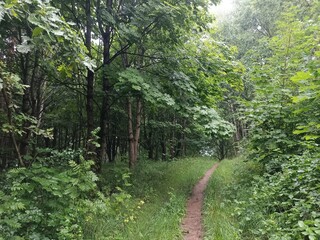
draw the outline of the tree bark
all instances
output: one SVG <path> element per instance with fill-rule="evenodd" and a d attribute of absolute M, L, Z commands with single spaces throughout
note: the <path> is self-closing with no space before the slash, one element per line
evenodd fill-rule
<path fill-rule="evenodd" d="M 6 89 L 5 85 L 2 89 L 2 91 L 6 106 L 7 110 L 7 114 L 8 122 L 10 126 L 13 126 L 14 123 L 13 122 L 12 110 L 10 106 L 12 105 L 12 103 L 11 99 L 6 90 Z M 16 137 L 13 130 L 10 130 L 10 136 L 14 146 L 15 150 L 16 151 L 19 163 L 19 166 L 24 167 L 25 165 L 24 160 L 23 162 L 22 156 L 19 149 L 16 139 Z"/>
<path fill-rule="evenodd" d="M 21 75 L 22 83 L 25 85 L 30 86 L 30 87 L 24 89 L 24 93 L 22 97 L 22 104 L 21 109 L 22 113 L 26 115 L 26 116 L 30 116 L 30 114 L 31 106 L 30 108 L 31 98 L 30 94 L 31 89 L 30 89 L 31 85 L 29 77 L 29 61 L 30 55 L 29 53 L 24 56 L 22 55 L 21 54 L 20 59 Z M 22 157 L 28 154 L 29 148 L 29 144 L 31 136 L 30 123 L 28 120 L 25 120 L 22 125 L 24 132 L 21 137 L 20 141 L 20 149 L 19 151 Z"/>
<path fill-rule="evenodd" d="M 95 145 L 91 142 L 94 140 L 92 134 L 93 129 L 94 131 L 94 72 L 89 69 L 87 69 L 86 84 L 87 84 L 86 95 L 86 109 L 87 121 L 87 125 L 86 152 L 86 158 L 91 159 L 95 159 L 95 154 L 94 156 L 95 149 Z M 91 4 L 91 0 L 87 0 L 86 3 L 86 10 L 85 8 L 86 16 L 86 23 L 85 44 L 88 51 L 88 54 L 91 58 L 92 54 L 91 50 L 92 46 L 91 42 L 92 40 L 92 27 Z"/>
<path fill-rule="evenodd" d="M 129 146 L 129 167 L 132 168 L 136 165 L 139 154 L 139 143 L 141 128 L 141 122 L 142 106 L 142 102 L 140 98 L 137 99 L 136 111 L 135 128 L 134 130 L 133 126 L 132 107 L 131 99 L 128 97 L 127 105 L 128 109 L 128 126 Z"/>
<path fill-rule="evenodd" d="M 162 155 L 161 158 L 162 160 L 166 160 L 167 158 L 167 152 L 165 140 L 163 139 L 161 142 L 161 147 L 162 153 L 161 151 Z"/>
<path fill-rule="evenodd" d="M 129 167 L 132 168 L 134 167 L 135 163 L 135 142 L 133 130 L 133 126 L 132 111 L 132 105 L 131 100 L 128 96 L 127 103 L 128 123 L 128 127 L 129 145 Z"/>
<path fill-rule="evenodd" d="M 109 108 L 110 82 L 109 77 L 107 73 L 110 62 L 110 55 L 111 41 L 112 27 L 110 26 L 102 27 L 102 22 L 100 8 L 100 1 L 98 1 L 97 12 L 98 22 L 100 31 L 102 35 L 103 43 L 103 62 L 102 83 L 103 97 L 100 115 L 100 131 L 99 135 L 100 139 L 99 138 L 100 147 L 98 153 L 98 158 L 96 162 L 96 170 L 99 172 L 101 169 L 101 162 L 108 162 L 107 148 L 108 136 L 109 112 Z M 107 10 L 111 15 L 113 0 L 107 0 L 106 4 Z"/>
<path fill-rule="evenodd" d="M 135 162 L 136 162 L 139 155 L 139 143 L 140 139 L 141 125 L 142 105 L 141 97 L 137 99 L 136 112 L 136 119 L 135 136 L 135 143 L 134 147 L 135 153 Z"/>

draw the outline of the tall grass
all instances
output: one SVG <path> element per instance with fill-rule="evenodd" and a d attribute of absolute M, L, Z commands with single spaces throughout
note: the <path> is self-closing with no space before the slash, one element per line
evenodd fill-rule
<path fill-rule="evenodd" d="M 210 180 L 205 193 L 204 216 L 205 236 L 205 240 L 232 240 L 243 239 L 243 235 L 240 233 L 236 216 L 236 201 L 241 200 L 245 201 L 249 199 L 251 193 L 248 190 L 252 180 L 253 172 L 259 172 L 259 167 L 252 163 L 246 162 L 239 158 L 222 161 Z M 249 236 L 247 239 L 254 239 Z"/>
<path fill-rule="evenodd" d="M 126 191 L 131 194 L 130 202 L 144 202 L 144 205 L 130 205 L 134 217 L 133 219 L 129 219 L 127 222 L 116 225 L 112 223 L 120 221 L 112 221 L 112 217 L 105 216 L 93 219 L 87 230 L 87 239 L 97 239 L 101 240 L 106 239 L 161 240 L 165 239 L 167 240 L 182 239 L 182 235 L 180 227 L 181 220 L 184 215 L 187 199 L 191 192 L 192 188 L 195 184 L 214 163 L 213 159 L 205 158 L 190 158 L 167 162 L 156 162 L 144 161 L 140 163 L 132 173 L 131 180 L 132 186 L 127 187 Z M 106 176 L 109 180 L 104 180 L 105 184 L 113 178 L 117 179 L 113 185 L 119 183 L 123 180 L 119 174 L 124 168 L 113 166 L 113 171 L 110 167 L 106 172 L 110 175 Z M 114 170 L 117 168 L 122 170 Z"/>

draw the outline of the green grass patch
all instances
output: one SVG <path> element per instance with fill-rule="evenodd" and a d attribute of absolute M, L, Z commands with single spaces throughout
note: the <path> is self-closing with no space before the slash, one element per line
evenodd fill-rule
<path fill-rule="evenodd" d="M 185 212 L 186 202 L 194 185 L 214 163 L 213 159 L 205 158 L 190 158 L 167 162 L 160 162 L 142 161 L 131 174 L 122 166 L 116 165 L 105 170 L 106 179 L 102 180 L 102 183 L 109 181 L 110 185 L 107 190 L 113 192 L 112 188 L 117 189 L 116 184 L 126 191 L 118 192 L 120 199 L 117 200 L 121 206 L 119 218 L 112 220 L 116 216 L 99 216 L 99 214 L 87 224 L 87 237 L 91 239 L 128 239 L 143 240 L 182 239 L 182 235 L 180 227 L 181 220 Z M 129 173 L 130 180 L 126 179 Z M 129 181 L 133 186 L 128 186 Z"/>
<path fill-rule="evenodd" d="M 239 158 L 222 161 L 219 166 L 210 179 L 205 193 L 204 208 L 204 218 L 205 240 L 230 240 L 243 239 L 243 235 L 241 235 L 238 227 L 238 223 L 235 210 L 237 206 L 236 202 L 240 199 L 247 200 L 251 194 L 247 191 L 252 180 L 253 172 L 259 171 L 258 167 L 253 163 L 245 162 Z M 249 237 L 246 239 L 255 239 L 250 237 Z"/>

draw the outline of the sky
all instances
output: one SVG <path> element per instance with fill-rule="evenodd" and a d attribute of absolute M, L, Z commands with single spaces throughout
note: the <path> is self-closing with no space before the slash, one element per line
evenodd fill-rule
<path fill-rule="evenodd" d="M 234 7 L 234 0 L 221 0 L 221 3 L 216 6 L 214 4 L 211 8 L 210 6 L 210 12 L 212 12 L 217 18 L 219 21 L 219 18 L 222 18 L 229 14 L 233 9 Z"/>

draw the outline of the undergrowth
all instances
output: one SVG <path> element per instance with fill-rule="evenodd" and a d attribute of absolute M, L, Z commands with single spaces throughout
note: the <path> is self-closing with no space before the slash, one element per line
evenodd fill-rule
<path fill-rule="evenodd" d="M 249 162 L 244 162 L 243 159 L 237 158 L 235 159 L 222 161 L 217 169 L 210 179 L 205 193 L 204 208 L 204 216 L 205 240 L 226 240 L 249 239 L 256 239 L 252 236 L 247 236 L 244 239 L 239 228 L 239 222 L 234 213 L 237 208 L 237 202 L 243 199 L 248 199 L 251 194 L 250 189 L 254 174 L 260 172 L 259 165 Z M 250 227 L 254 227 L 254 223 L 253 225 Z"/>
<path fill-rule="evenodd" d="M 282 171 L 274 174 L 266 173 L 260 176 L 257 176 L 252 184 L 251 191 L 252 193 L 250 197 L 244 201 L 238 203 L 238 207 L 235 212 L 239 217 L 240 229 L 244 229 L 252 223 L 258 225 L 254 228 L 248 228 L 246 232 L 252 234 L 258 239 L 293 240 L 307 239 L 312 240 L 320 239 L 320 187 L 319 183 L 320 177 L 319 157 L 315 154 L 311 155 L 307 153 L 301 156 L 293 156 L 286 162 L 282 164 Z"/>
<path fill-rule="evenodd" d="M 207 158 L 191 158 L 168 162 L 157 162 L 145 161 L 141 162 L 131 174 L 126 167 L 120 163 L 106 168 L 104 170 L 102 182 L 109 186 L 104 189 L 112 194 L 116 193 L 121 189 L 126 191 L 130 199 L 124 199 L 123 203 L 127 202 L 127 208 L 122 210 L 126 212 L 126 215 L 118 225 L 114 224 L 108 216 L 102 216 L 98 214 L 92 218 L 91 222 L 87 225 L 86 234 L 87 239 L 124 239 L 147 240 L 152 239 L 157 240 L 168 239 L 173 240 L 182 238 L 180 226 L 181 220 L 185 213 L 186 201 L 194 185 L 215 162 Z M 132 205 L 133 202 L 138 203 Z"/>
<path fill-rule="evenodd" d="M 180 223 L 185 211 L 186 200 L 190 193 L 193 186 L 209 167 L 213 165 L 214 161 L 208 158 L 193 158 L 167 162 L 141 161 L 134 171 L 130 171 L 123 162 L 107 165 L 99 176 L 91 172 L 92 162 L 86 161 L 79 155 L 66 152 L 59 154 L 52 152 L 28 168 L 13 169 L 0 174 L 0 182 L 2 186 L 0 193 L 0 240 L 11 239 L 40 239 L 77 240 L 88 239 L 92 240 L 141 239 L 181 239 Z M 59 162 L 50 162 L 59 158 Z"/>
<path fill-rule="evenodd" d="M 262 239 L 285 240 L 299 240 L 301 239 L 312 240 L 320 239 L 320 193 L 319 180 L 320 176 L 319 159 L 316 155 L 305 154 L 301 156 L 292 156 L 292 158 L 282 165 L 282 171 L 275 174 L 264 173 L 264 169 L 263 165 L 252 161 L 245 161 L 240 159 L 226 160 L 222 162 L 209 182 L 206 192 L 204 212 L 205 216 L 204 222 L 205 226 L 205 239 L 223 240 L 246 239 L 244 240 Z"/>

